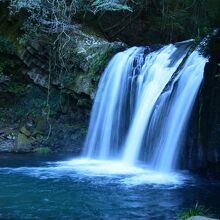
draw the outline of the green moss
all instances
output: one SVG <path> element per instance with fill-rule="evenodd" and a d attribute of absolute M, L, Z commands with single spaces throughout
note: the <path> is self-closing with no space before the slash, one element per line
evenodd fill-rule
<path fill-rule="evenodd" d="M 32 151 L 39 154 L 46 154 L 51 153 L 51 149 L 48 147 L 39 147 L 37 148 L 36 148 Z"/>
<path fill-rule="evenodd" d="M 27 145 L 31 144 L 30 140 L 28 138 L 25 134 L 20 133 L 19 132 L 17 141 L 18 145 Z"/>
<path fill-rule="evenodd" d="M 93 79 L 94 81 L 98 81 L 100 77 L 100 73 L 103 72 L 104 69 L 106 65 L 111 58 L 113 53 L 114 53 L 114 49 L 112 48 L 110 48 L 100 54 L 97 54 L 95 58 L 92 61 L 89 66 L 89 74 L 93 75 Z"/>
<path fill-rule="evenodd" d="M 31 134 L 29 130 L 26 130 L 28 129 L 24 126 L 20 128 L 20 132 L 23 134 L 27 137 L 29 137 Z"/>

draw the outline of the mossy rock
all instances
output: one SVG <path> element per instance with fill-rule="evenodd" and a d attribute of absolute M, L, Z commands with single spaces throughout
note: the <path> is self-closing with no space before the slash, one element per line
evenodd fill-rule
<path fill-rule="evenodd" d="M 32 151 L 39 154 L 46 154 L 51 153 L 51 149 L 48 147 L 39 147 L 37 148 L 36 148 Z"/>
<path fill-rule="evenodd" d="M 35 128 L 33 133 L 34 135 L 41 134 L 39 135 L 44 134 L 45 134 L 46 131 L 47 133 L 48 127 L 48 123 L 45 117 L 41 116 L 37 116 L 39 117 L 36 117 L 35 124 L 36 122 L 36 128 Z"/>
<path fill-rule="evenodd" d="M 29 137 L 31 134 L 29 130 L 27 130 L 27 129 L 24 125 L 20 130 L 20 132 L 26 136 L 27 137 Z"/>
<path fill-rule="evenodd" d="M 17 152 L 31 152 L 32 148 L 31 140 L 24 134 L 23 133 L 19 133 L 17 139 L 17 144 L 15 150 Z"/>

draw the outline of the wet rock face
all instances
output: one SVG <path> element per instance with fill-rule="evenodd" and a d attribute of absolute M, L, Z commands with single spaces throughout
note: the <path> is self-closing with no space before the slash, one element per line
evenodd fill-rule
<path fill-rule="evenodd" d="M 220 60 L 218 60 L 211 58 L 209 64 L 208 62 L 205 69 L 204 78 L 204 82 L 202 90 L 202 97 L 200 101 L 200 136 L 199 140 L 202 147 L 202 151 L 204 160 L 203 172 L 208 175 L 215 176 L 220 178 L 220 94 L 220 79 L 218 75 L 220 72 L 220 68 L 219 64 Z"/>
<path fill-rule="evenodd" d="M 220 54 L 219 39 L 217 36 L 211 43 L 209 54 L 210 58 L 208 63 L 206 64 L 204 74 L 204 80 L 197 101 L 190 123 L 187 136 L 187 141 L 182 160 L 183 162 L 183 167 L 192 171 L 200 174 L 207 177 L 215 178 L 220 179 L 220 94 L 220 64 Z"/>

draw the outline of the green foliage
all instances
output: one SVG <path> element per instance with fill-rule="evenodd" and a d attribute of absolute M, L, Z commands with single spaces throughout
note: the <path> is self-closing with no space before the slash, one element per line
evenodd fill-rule
<path fill-rule="evenodd" d="M 59 36 L 68 39 L 68 27 L 77 16 L 75 16 L 78 12 L 82 14 L 89 12 L 101 14 L 106 11 L 121 11 L 130 12 L 131 17 L 128 19 L 123 19 L 118 23 L 122 23 L 122 26 L 128 25 L 128 22 L 133 22 L 134 17 L 141 15 L 143 24 L 147 26 L 149 31 L 149 35 L 155 36 L 164 41 L 175 41 L 179 39 L 188 38 L 203 37 L 217 24 L 217 20 L 220 20 L 219 15 L 220 2 L 217 0 L 177 0 L 157 0 L 159 1 L 151 0 L 97 0 L 55 0 L 51 1 L 43 0 L 10 0 L 10 10 L 14 13 L 24 9 L 28 11 L 30 16 L 23 28 L 28 32 L 31 38 L 38 33 L 40 28 L 45 33 L 63 33 Z M 21 39 L 23 43 L 27 41 L 28 34 Z M 114 23 L 114 27 L 119 26 Z M 118 28 L 115 29 L 118 33 Z"/>
<path fill-rule="evenodd" d="M 8 87 L 7 90 L 8 92 L 12 93 L 17 96 L 20 96 L 25 94 L 26 90 L 26 85 L 21 83 L 13 82 L 11 82 Z"/>
<path fill-rule="evenodd" d="M 190 0 L 178 0 L 180 1 L 172 0 L 161 0 L 159 1 L 149 0 L 144 9 L 148 14 L 147 18 L 145 18 L 149 20 L 149 25 L 153 32 L 158 32 L 163 35 L 162 37 L 169 41 L 175 40 L 182 37 L 189 38 L 202 37 L 206 35 L 209 30 L 213 27 L 213 21 L 219 14 L 216 10 L 212 10 L 215 4 L 215 8 L 219 8 L 219 2 L 215 1 L 215 3 L 212 1 L 200 0 L 202 1 Z"/>
<path fill-rule="evenodd" d="M 46 154 L 51 153 L 51 149 L 48 147 L 39 147 L 37 149 L 36 147 L 33 151 L 36 153 L 41 154 Z"/>
<path fill-rule="evenodd" d="M 0 75 L 4 74 L 5 73 L 9 72 L 9 71 L 13 66 L 14 68 L 14 63 L 10 56 L 14 55 L 16 51 L 14 44 L 9 40 L 6 38 L 2 36 L 0 36 Z"/>
<path fill-rule="evenodd" d="M 219 79 L 220 79 L 220 73 L 215 76 L 215 77 Z M 220 63 L 218 63 L 219 68 L 220 67 Z"/>
<path fill-rule="evenodd" d="M 204 56 L 209 57 L 210 57 L 218 63 L 220 59 L 219 50 L 220 52 L 220 30 L 218 29 L 214 31 L 207 37 L 206 42 L 201 48 L 201 52 Z"/>
<path fill-rule="evenodd" d="M 16 49 L 12 42 L 6 38 L 2 36 L 0 36 L 0 53 L 5 54 L 7 54 L 14 55 L 16 51 Z"/>
<path fill-rule="evenodd" d="M 4 58 L 0 58 L 0 75 L 2 75 L 6 72 L 8 68 L 13 67 L 13 62 L 10 60 Z"/>
<path fill-rule="evenodd" d="M 183 212 L 184 213 L 179 214 L 178 219 L 181 220 L 185 220 L 193 216 L 198 216 L 213 217 L 213 214 L 211 214 L 209 209 L 204 207 L 205 206 L 202 206 L 197 203 L 194 208 L 192 208 Z"/>

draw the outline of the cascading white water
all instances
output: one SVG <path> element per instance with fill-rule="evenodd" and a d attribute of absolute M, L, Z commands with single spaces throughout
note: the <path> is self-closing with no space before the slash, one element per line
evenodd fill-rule
<path fill-rule="evenodd" d="M 96 159 L 118 159 L 127 164 L 133 165 L 141 159 L 152 165 L 156 169 L 168 171 L 174 166 L 178 155 L 178 151 L 191 110 L 202 80 L 204 67 L 206 60 L 195 51 L 188 58 L 183 67 L 179 68 L 189 50 L 189 42 L 178 45 L 169 45 L 146 55 L 149 49 L 134 47 L 129 49 L 114 56 L 106 69 L 100 82 L 92 112 L 90 124 L 84 148 L 84 156 Z"/>
<path fill-rule="evenodd" d="M 110 157 L 112 152 L 117 151 L 117 148 L 121 142 L 121 137 L 124 124 L 126 124 L 126 118 L 124 118 L 124 110 L 126 93 L 128 92 L 128 78 L 132 71 L 140 67 L 133 68 L 133 64 L 135 59 L 142 50 L 143 52 L 143 48 L 134 47 L 122 52 L 121 52 L 114 56 L 107 67 L 99 84 L 98 90 L 93 107 L 90 124 L 87 137 L 84 145 L 84 156 L 102 159 L 106 159 Z"/>
<path fill-rule="evenodd" d="M 157 136 L 157 141 L 155 145 L 157 146 L 157 150 L 155 151 L 152 163 L 157 168 L 162 171 L 170 171 L 172 167 L 175 167 L 180 145 L 181 146 L 185 132 L 184 129 L 185 129 L 196 97 L 201 83 L 203 78 L 204 67 L 206 62 L 206 59 L 200 55 L 196 50 L 189 57 L 173 83 L 176 83 L 176 86 L 172 85 L 169 92 L 164 96 L 166 96 L 165 100 L 169 99 L 170 100 L 167 107 L 165 102 L 161 102 L 160 106 L 161 105 L 166 106 L 167 111 L 166 116 L 161 124 L 161 134 Z"/>
<path fill-rule="evenodd" d="M 140 75 L 142 79 L 145 78 L 141 82 L 141 86 L 139 86 L 139 93 L 137 99 L 136 107 L 136 111 L 125 143 L 125 149 L 123 153 L 123 161 L 130 164 L 134 164 L 137 160 L 139 156 L 141 147 L 143 142 L 144 134 L 145 134 L 148 123 L 156 102 L 159 97 L 167 84 L 177 69 L 184 57 L 184 52 L 182 55 L 174 65 L 171 65 L 171 56 L 176 52 L 177 48 L 173 45 L 169 45 L 156 52 L 149 54 L 146 58 L 145 63 L 141 70 Z"/>

